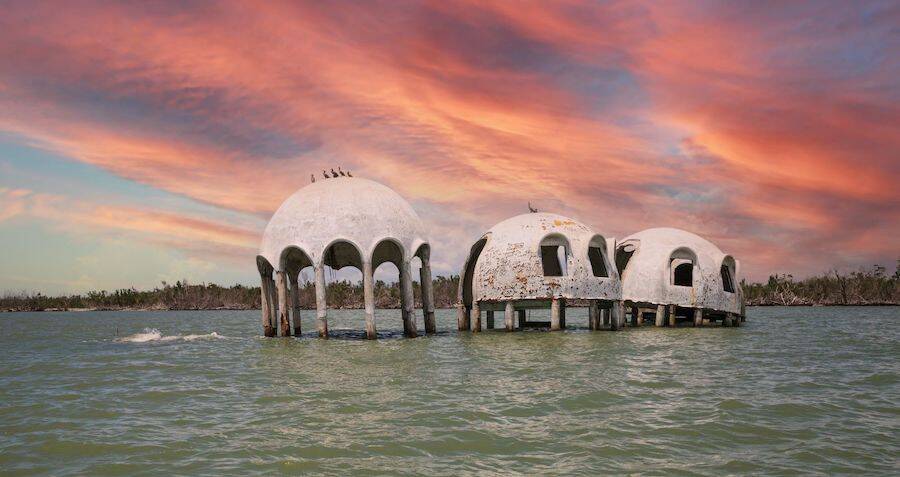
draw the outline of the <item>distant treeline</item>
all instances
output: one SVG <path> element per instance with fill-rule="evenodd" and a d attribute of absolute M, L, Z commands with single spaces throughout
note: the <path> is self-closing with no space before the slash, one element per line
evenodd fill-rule
<path fill-rule="evenodd" d="M 247 309 L 260 309 L 260 288 L 240 285 L 225 287 L 214 284 L 190 284 L 185 280 L 170 284 L 162 281 L 162 286 L 149 291 L 140 291 L 133 288 L 111 291 L 92 291 L 85 294 L 52 297 L 37 293 L 6 293 L 0 300 L 0 311 L 34 311 L 80 309 L 120 310 L 129 309 L 170 310 Z M 329 308 L 364 308 L 362 284 L 344 280 L 330 283 L 326 285 L 326 298 Z M 456 300 L 459 276 L 446 277 L 440 276 L 433 280 L 433 288 L 436 307 L 450 307 Z M 390 283 L 378 280 L 374 284 L 375 303 L 377 308 L 400 308 L 400 291 L 398 282 Z M 300 293 L 301 307 L 309 309 L 315 308 L 315 289 L 313 281 L 301 284 Z M 421 305 L 419 283 L 414 281 L 414 294 L 417 307 Z"/>
<path fill-rule="evenodd" d="M 896 305 L 900 304 L 900 259 L 893 275 L 888 275 L 885 266 L 875 265 L 869 269 L 863 269 L 847 274 L 843 274 L 836 271 L 820 276 L 811 277 L 801 280 L 796 280 L 788 274 L 770 276 L 766 283 L 742 283 L 746 305 L 870 305 L 887 304 Z"/>
<path fill-rule="evenodd" d="M 0 298 L 0 311 L 32 311 L 82 309 L 119 310 L 133 309 L 166 310 L 253 309 L 260 308 L 260 288 L 237 285 L 228 288 L 213 284 L 189 284 L 185 281 L 178 281 L 174 285 L 163 282 L 162 286 L 149 291 L 139 291 L 132 288 L 112 291 L 96 291 L 75 295 L 52 297 L 37 293 L 8 293 Z M 765 283 L 741 283 L 747 305 L 849 305 L 900 304 L 900 260 L 896 271 L 890 276 L 882 265 L 846 274 L 834 272 L 797 281 L 790 275 L 774 275 Z M 327 284 L 326 298 L 330 308 L 363 308 L 362 284 L 344 280 Z M 433 280 L 435 306 L 441 308 L 454 306 L 456 300 L 459 275 L 447 277 L 440 276 Z M 376 281 L 374 289 L 376 308 L 400 308 L 399 284 Z M 315 308 L 314 284 L 306 281 L 300 291 L 301 306 L 308 309 Z M 420 306 L 420 289 L 418 283 L 414 283 L 416 306 Z"/>

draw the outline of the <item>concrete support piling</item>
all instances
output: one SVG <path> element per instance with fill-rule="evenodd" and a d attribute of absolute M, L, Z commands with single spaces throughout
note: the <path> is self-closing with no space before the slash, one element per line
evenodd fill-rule
<path fill-rule="evenodd" d="M 597 300 L 591 300 L 589 303 L 588 316 L 589 314 L 589 328 L 592 332 L 600 329 L 600 311 L 599 304 Z"/>
<path fill-rule="evenodd" d="M 611 321 L 610 329 L 614 331 L 620 329 L 624 327 L 625 314 L 624 303 L 621 301 L 614 301 L 610 310 L 610 323 Z"/>
<path fill-rule="evenodd" d="M 693 311 L 693 326 L 697 327 L 702 326 L 703 322 L 703 312 L 702 308 L 695 308 Z"/>
<path fill-rule="evenodd" d="M 269 318 L 270 316 L 270 325 L 272 328 L 272 336 L 276 336 L 277 334 L 278 301 L 277 296 L 277 291 L 274 279 L 270 276 L 266 276 L 267 284 L 268 303 L 270 311 Z"/>
<path fill-rule="evenodd" d="M 426 254 L 421 258 L 422 264 L 420 271 L 420 281 L 421 297 L 425 330 L 426 334 L 432 334 L 436 333 L 436 328 L 434 304 L 433 293 L 433 285 L 430 264 L 430 257 Z"/>
<path fill-rule="evenodd" d="M 551 301 L 550 316 L 550 331 L 557 331 L 562 329 L 562 309 L 564 306 L 562 299 L 554 297 Z"/>
<path fill-rule="evenodd" d="M 410 337 L 417 337 L 417 332 L 414 309 L 414 298 L 411 274 L 409 261 L 403 261 L 400 270 L 401 300 L 401 314 L 403 322 L 404 332 L 405 336 Z"/>
<path fill-rule="evenodd" d="M 288 274 L 291 293 L 290 292 L 292 312 L 293 332 L 294 336 L 298 337 L 301 336 L 301 315 L 300 290 L 298 280 L 299 271 L 295 273 L 293 271 Z"/>
<path fill-rule="evenodd" d="M 561 298 L 560 301 L 561 301 L 560 306 L 560 323 L 561 329 L 566 329 L 566 302 L 564 298 Z"/>
<path fill-rule="evenodd" d="M 668 327 L 676 327 L 677 313 L 677 309 L 675 305 L 668 305 Z"/>
<path fill-rule="evenodd" d="M 289 291 L 287 287 L 287 280 L 283 271 L 277 271 L 275 275 L 277 297 L 278 301 L 280 333 L 282 337 L 287 337 L 291 336 L 290 311 L 291 307 Z"/>
<path fill-rule="evenodd" d="M 328 338 L 327 314 L 326 293 L 324 265 L 315 266 L 315 286 L 316 308 L 316 324 L 318 336 L 324 338 Z"/>
<path fill-rule="evenodd" d="M 514 331 L 515 327 L 515 311 L 513 302 L 511 301 L 505 303 L 504 318 L 504 322 L 506 331 Z"/>
<path fill-rule="evenodd" d="M 269 305 L 270 294 L 268 290 L 268 280 L 265 275 L 261 275 L 261 315 L 264 336 L 269 337 L 275 337 L 275 330 L 272 325 L 271 308 Z"/>
<path fill-rule="evenodd" d="M 464 331 L 468 330 L 470 326 L 470 322 L 468 312 L 465 306 L 461 303 L 457 305 L 457 311 L 458 331 Z"/>
<path fill-rule="evenodd" d="M 472 303 L 470 319 L 471 325 L 471 332 L 476 333 L 481 332 L 481 315 L 480 306 L 477 301 Z"/>
<path fill-rule="evenodd" d="M 377 332 L 375 318 L 374 280 L 374 272 L 372 264 L 369 260 L 363 263 L 363 286 L 364 296 L 365 318 L 366 335 L 367 339 L 377 339 Z"/>

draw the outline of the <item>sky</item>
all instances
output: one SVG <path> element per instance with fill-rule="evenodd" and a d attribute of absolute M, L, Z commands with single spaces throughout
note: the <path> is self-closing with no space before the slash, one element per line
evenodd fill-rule
<path fill-rule="evenodd" d="M 309 182 L 309 175 L 336 166 L 392 187 L 410 202 L 430 231 L 435 274 L 457 274 L 470 244 L 497 222 L 527 211 L 527 203 L 583 221 L 604 235 L 621 238 L 648 227 L 673 226 L 701 234 L 741 261 L 744 278 L 760 281 L 777 272 L 798 277 L 881 264 L 893 270 L 900 248 L 900 2 L 493 2 L 479 1 L 421 2 L 204 2 L 3 2 L 0 36 L 0 291 L 82 292 L 90 289 L 151 288 L 165 281 L 256 284 L 255 257 L 266 221 L 286 197 Z"/>

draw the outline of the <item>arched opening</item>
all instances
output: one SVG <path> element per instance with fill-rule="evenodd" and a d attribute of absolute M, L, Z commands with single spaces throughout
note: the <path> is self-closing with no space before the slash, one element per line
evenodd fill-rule
<path fill-rule="evenodd" d="M 720 271 L 724 292 L 734 293 L 736 288 L 735 283 L 735 271 L 736 267 L 735 260 L 730 256 L 726 256 L 723 260 L 723 262 L 720 268 Z"/>
<path fill-rule="evenodd" d="M 461 289 L 460 298 L 465 307 L 470 308 L 473 300 L 473 280 L 474 270 L 481 252 L 486 244 L 488 237 L 486 236 L 479 240 L 471 247 L 469 255 L 466 261 L 464 275 L 461 281 Z"/>
<path fill-rule="evenodd" d="M 621 278 L 624 274 L 629 262 L 634 254 L 638 251 L 640 243 L 638 240 L 627 240 L 618 246 L 616 250 L 615 260 L 616 268 Z"/>
<path fill-rule="evenodd" d="M 553 277 L 567 275 L 568 258 L 570 254 L 569 244 L 567 240 L 564 236 L 557 234 L 550 234 L 540 241 L 540 253 L 543 271 L 543 275 Z"/>
<path fill-rule="evenodd" d="M 602 236 L 596 235 L 590 240 L 588 251 L 588 256 L 591 266 L 594 277 L 597 277 L 609 278 L 609 265 L 606 250 L 606 241 Z"/>
<path fill-rule="evenodd" d="M 675 286 L 692 287 L 694 282 L 694 270 L 697 265 L 696 255 L 690 249 L 684 248 L 679 248 L 674 251 L 670 258 L 670 283 Z"/>
<path fill-rule="evenodd" d="M 326 282 L 326 303 L 349 308 L 364 308 L 364 302 L 362 283 L 362 254 L 356 245 L 348 241 L 339 239 L 331 243 L 323 252 L 323 264 L 325 268 Z"/>
<path fill-rule="evenodd" d="M 402 322 L 402 287 L 400 281 L 400 268 L 404 260 L 403 248 L 395 241 L 391 239 L 385 239 L 378 243 L 372 253 L 372 262 L 374 283 L 373 290 L 376 318 L 381 322 L 381 317 L 388 317 L 393 323 Z"/>
<path fill-rule="evenodd" d="M 291 285 L 291 293 L 297 293 L 301 308 L 305 308 L 310 309 L 315 308 L 315 293 L 313 281 L 314 276 L 312 259 L 304 250 L 297 246 L 289 246 L 283 250 L 280 259 L 280 268 L 286 272 Z"/>

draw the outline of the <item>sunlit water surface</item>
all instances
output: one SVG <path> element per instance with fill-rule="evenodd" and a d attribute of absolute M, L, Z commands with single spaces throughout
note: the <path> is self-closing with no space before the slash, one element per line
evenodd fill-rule
<path fill-rule="evenodd" d="M 286 473 L 463 475 L 467 474 L 775 474 L 898 473 L 900 308 L 754 308 L 743 328 L 626 329 L 622 332 L 588 332 L 584 309 L 570 310 L 568 332 L 456 333 L 453 310 L 438 311 L 439 335 L 408 340 L 399 336 L 400 320 L 396 311 L 378 311 L 380 341 L 362 341 L 362 311 L 331 311 L 332 340 L 315 339 L 309 311 L 304 317 L 302 339 L 261 339 L 258 312 L 92 312 L 0 314 L 0 473 L 7 475 L 271 474 Z"/>

